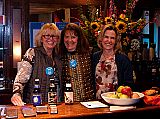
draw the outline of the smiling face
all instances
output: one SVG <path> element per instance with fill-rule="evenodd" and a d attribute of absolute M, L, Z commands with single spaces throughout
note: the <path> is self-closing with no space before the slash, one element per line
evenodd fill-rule
<path fill-rule="evenodd" d="M 51 49 L 55 48 L 55 47 L 57 44 L 59 37 L 54 35 L 53 36 L 53 32 L 52 34 L 49 28 L 47 31 L 46 29 L 46 31 L 42 36 L 42 42 L 45 49 Z"/>
<path fill-rule="evenodd" d="M 116 34 L 114 30 L 106 30 L 104 34 L 104 37 L 102 39 L 102 46 L 103 50 L 114 50 L 115 42 L 116 38 Z"/>
<path fill-rule="evenodd" d="M 78 41 L 78 37 L 73 30 L 67 30 L 64 35 L 64 42 L 66 49 L 70 52 L 72 52 L 76 50 L 77 45 Z"/>

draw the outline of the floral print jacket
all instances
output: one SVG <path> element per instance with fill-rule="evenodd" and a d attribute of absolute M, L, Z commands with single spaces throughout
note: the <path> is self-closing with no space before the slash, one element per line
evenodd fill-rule
<path fill-rule="evenodd" d="M 115 55 L 115 62 L 117 66 L 117 74 L 118 82 L 118 86 L 123 85 L 127 85 L 133 88 L 134 89 L 133 73 L 132 63 L 131 62 L 127 56 L 123 54 L 117 53 Z M 93 66 L 92 64 L 93 68 L 93 72 L 95 73 L 95 87 L 96 85 L 96 68 L 98 63 L 99 63 L 101 55 L 102 55 L 102 51 L 97 51 L 99 52 L 95 52 L 93 55 L 92 60 Z"/>

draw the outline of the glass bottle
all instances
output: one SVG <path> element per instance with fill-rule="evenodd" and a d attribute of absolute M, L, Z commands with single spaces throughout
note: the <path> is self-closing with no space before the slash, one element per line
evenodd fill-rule
<path fill-rule="evenodd" d="M 152 61 L 151 66 L 151 77 L 153 86 L 158 86 L 159 85 L 158 74 L 158 62 L 157 58 L 152 58 L 152 59 L 151 63 Z"/>
<path fill-rule="evenodd" d="M 142 60 L 143 60 L 147 61 L 148 59 L 148 53 L 147 48 L 148 44 L 146 43 L 144 43 L 143 46 L 142 56 Z"/>
<path fill-rule="evenodd" d="M 57 103 L 57 90 L 54 79 L 50 79 L 50 85 L 48 93 L 48 104 L 51 105 L 56 105 Z"/>
<path fill-rule="evenodd" d="M 160 87 L 160 58 L 158 58 L 157 65 L 157 76 L 158 78 L 157 77 L 158 83 L 158 87 Z"/>
<path fill-rule="evenodd" d="M 70 82 L 66 82 L 66 84 L 64 94 L 65 100 L 65 104 L 73 104 L 73 91 L 72 86 Z"/>
<path fill-rule="evenodd" d="M 149 60 L 152 61 L 152 60 L 155 56 L 155 49 L 156 45 L 153 43 L 150 44 L 149 53 Z"/>
<path fill-rule="evenodd" d="M 157 69 L 158 75 L 158 79 L 160 82 L 160 58 L 158 58 L 158 71 Z M 159 85 L 160 85 L 160 84 L 159 83 Z"/>
<path fill-rule="evenodd" d="M 35 79 L 34 92 L 33 90 L 32 102 L 34 106 L 38 106 L 42 104 L 42 100 L 41 96 L 40 89 L 39 79 Z"/>

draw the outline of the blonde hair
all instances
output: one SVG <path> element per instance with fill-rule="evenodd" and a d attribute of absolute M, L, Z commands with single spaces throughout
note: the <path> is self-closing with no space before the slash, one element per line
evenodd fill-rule
<path fill-rule="evenodd" d="M 98 37 L 97 42 L 99 48 L 102 49 L 103 49 L 102 46 L 102 40 L 104 37 L 105 32 L 108 30 L 113 30 L 116 34 L 116 39 L 114 49 L 115 52 L 120 51 L 122 51 L 121 43 L 120 38 L 120 36 L 118 32 L 117 31 L 117 30 L 113 24 L 108 24 L 104 26 Z"/>
<path fill-rule="evenodd" d="M 58 43 L 59 45 L 60 37 L 60 31 L 57 26 L 53 23 L 48 23 L 44 24 L 38 32 L 35 37 L 35 46 L 39 47 L 43 45 L 41 40 L 43 35 L 47 35 L 49 34 L 45 34 L 49 32 L 50 34 L 55 36 L 59 37 L 59 39 Z"/>

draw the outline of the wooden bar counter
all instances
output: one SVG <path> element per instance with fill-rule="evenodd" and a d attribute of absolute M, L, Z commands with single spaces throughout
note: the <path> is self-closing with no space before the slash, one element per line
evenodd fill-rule
<path fill-rule="evenodd" d="M 62 119 L 66 118 L 81 119 L 96 119 L 107 118 L 112 119 L 119 118 L 138 118 L 142 117 L 147 118 L 152 117 L 152 118 L 156 117 L 160 115 L 160 106 L 149 106 L 145 105 L 143 102 L 136 105 L 136 109 L 128 110 L 126 110 L 110 111 L 109 108 L 110 107 L 100 108 L 89 109 L 79 103 L 75 103 L 72 105 L 65 105 L 64 103 L 57 105 L 58 109 L 58 114 L 50 114 L 50 110 L 48 107 L 48 114 L 40 114 L 38 113 L 36 117 L 24 117 L 26 118 L 33 118 L 31 119 L 38 118 L 47 118 Z M 22 107 L 10 105 L 0 105 L 0 107 L 14 108 L 18 109 L 18 118 L 24 118 L 23 114 L 22 113 L 21 109 Z M 31 107 L 34 109 L 36 108 L 29 104 L 28 104 L 24 106 Z"/>

